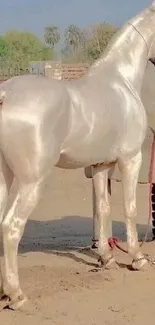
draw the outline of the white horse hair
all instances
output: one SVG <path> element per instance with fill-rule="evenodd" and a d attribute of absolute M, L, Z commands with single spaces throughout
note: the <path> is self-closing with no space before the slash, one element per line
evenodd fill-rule
<path fill-rule="evenodd" d="M 0 122 L 0 194 L 1 221 L 3 237 L 4 259 L 4 264 L 1 271 L 2 275 L 1 297 L 8 296 L 10 309 L 18 309 L 27 299 L 20 287 L 18 274 L 17 257 L 18 245 L 24 230 L 27 219 L 40 199 L 45 178 L 48 176 L 53 166 L 72 169 L 98 164 L 105 163 L 93 169 L 93 175 L 97 205 L 97 214 L 99 222 L 99 239 L 98 252 L 102 264 L 107 267 L 114 263 L 114 259 L 108 245 L 106 230 L 106 226 L 110 210 L 107 189 L 108 172 L 112 164 L 118 163 L 122 176 L 124 200 L 124 211 L 126 219 L 128 250 L 133 259 L 132 265 L 134 269 L 139 269 L 145 265 L 147 261 L 141 252 L 138 243 L 136 227 L 136 190 L 138 177 L 142 159 L 141 148 L 146 134 L 147 124 L 147 118 L 140 94 L 148 59 L 155 57 L 155 2 L 123 26 L 112 39 L 102 57 L 93 64 L 85 77 L 81 80 L 69 83 L 53 80 L 49 80 L 45 77 L 33 76 L 29 75 L 12 78 L 0 86 L 1 117 Z M 12 179 L 16 179 L 18 186 L 10 207 L 8 196 L 11 192 Z"/>

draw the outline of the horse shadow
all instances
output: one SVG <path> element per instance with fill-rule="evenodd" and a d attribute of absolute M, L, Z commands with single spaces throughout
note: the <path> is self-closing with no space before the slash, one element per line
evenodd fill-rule
<path fill-rule="evenodd" d="M 77 216 L 63 216 L 63 217 L 52 220 L 45 221 L 29 220 L 25 228 L 25 231 L 19 246 L 19 254 L 25 254 L 29 252 L 42 252 L 46 254 L 51 254 L 66 257 L 78 262 L 94 267 L 97 267 L 97 263 L 89 262 L 85 255 L 92 257 L 96 257 L 97 253 L 94 251 L 89 249 L 90 245 L 92 245 L 92 218 Z M 113 221 L 112 224 L 113 236 L 118 237 L 122 242 L 126 242 L 126 234 L 125 223 L 118 221 Z M 142 224 L 137 224 L 137 228 L 140 241 L 145 235 L 146 229 L 146 225 Z M 151 240 L 151 228 L 148 235 Z"/>

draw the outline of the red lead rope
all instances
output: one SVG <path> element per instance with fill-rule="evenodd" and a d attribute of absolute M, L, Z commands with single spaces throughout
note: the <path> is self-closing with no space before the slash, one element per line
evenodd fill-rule
<path fill-rule="evenodd" d="M 152 217 L 152 187 L 155 182 L 154 177 L 155 159 L 155 137 L 154 135 L 153 140 L 151 152 L 150 168 L 149 177 L 149 181 L 150 185 L 149 190 L 149 213 L 147 226 L 144 238 L 140 243 L 140 248 L 147 240 L 149 229 L 151 223 Z M 110 237 L 108 240 L 109 245 L 111 249 L 115 249 L 113 248 L 116 247 L 120 250 L 125 253 L 128 253 L 128 251 L 121 246 L 120 243 L 120 239 L 116 237 Z"/>

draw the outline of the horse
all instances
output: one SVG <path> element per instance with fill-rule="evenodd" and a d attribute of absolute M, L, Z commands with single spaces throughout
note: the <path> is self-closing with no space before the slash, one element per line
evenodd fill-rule
<path fill-rule="evenodd" d="M 43 76 L 26 75 L 11 78 L 0 86 L 0 216 L 3 240 L 4 262 L 1 268 L 2 281 L 1 290 L 1 298 L 8 297 L 8 307 L 14 310 L 19 308 L 27 301 L 27 297 L 22 291 L 19 281 L 17 258 L 18 246 L 23 233 L 26 222 L 41 197 L 44 183 L 50 173 L 53 166 L 68 169 L 84 168 L 88 166 L 96 166 L 93 170 L 93 177 L 97 201 L 97 212 L 99 223 L 99 236 L 98 253 L 100 261 L 104 268 L 108 268 L 116 262 L 109 248 L 106 230 L 106 226 L 110 210 L 107 189 L 108 172 L 112 165 L 118 164 L 122 175 L 123 198 L 127 232 L 128 251 L 132 258 L 132 268 L 138 270 L 143 268 L 147 262 L 139 247 L 136 226 L 136 190 L 139 172 L 142 160 L 141 148 L 145 138 L 147 127 L 147 114 L 141 99 L 141 89 L 148 60 L 155 57 L 155 0 L 149 6 L 127 22 L 114 36 L 101 56 L 90 68 L 87 73 L 81 80 L 70 82 L 50 80 Z M 13 179 L 17 181 L 17 190 L 12 194 Z M 8 200 L 11 195 L 11 204 Z"/>

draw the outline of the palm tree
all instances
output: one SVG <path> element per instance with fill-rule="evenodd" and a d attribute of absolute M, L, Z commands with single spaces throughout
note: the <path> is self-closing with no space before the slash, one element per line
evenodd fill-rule
<path fill-rule="evenodd" d="M 59 43 L 60 39 L 60 33 L 58 27 L 54 25 L 50 25 L 50 26 L 45 27 L 44 32 L 44 37 L 45 43 L 51 47 L 52 48 L 53 48 Z"/>
<path fill-rule="evenodd" d="M 77 48 L 78 48 L 82 41 L 82 33 L 80 29 L 80 28 L 75 25 L 71 24 L 72 25 L 69 25 L 65 32 L 65 41 L 67 45 L 68 46 L 75 50 Z"/>

